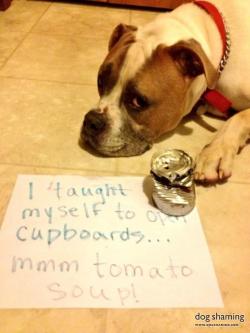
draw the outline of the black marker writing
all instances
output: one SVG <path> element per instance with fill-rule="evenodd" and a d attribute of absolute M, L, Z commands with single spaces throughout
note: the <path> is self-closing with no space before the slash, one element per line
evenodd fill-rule
<path fill-rule="evenodd" d="M 134 211 L 126 209 L 122 209 L 121 206 L 120 202 L 119 201 L 116 211 L 115 209 L 115 213 L 117 213 L 117 217 L 118 216 L 120 220 L 124 220 L 124 219 L 128 220 L 133 219 L 136 215 Z"/>
<path fill-rule="evenodd" d="M 129 229 L 128 227 L 124 229 L 107 231 L 82 229 L 75 229 L 73 226 L 71 229 L 69 224 L 66 223 L 61 226 L 57 228 L 50 228 L 45 230 L 27 225 L 22 225 L 18 228 L 16 232 L 16 236 L 17 240 L 24 242 L 32 240 L 33 241 L 38 241 L 36 240 L 44 241 L 50 246 L 58 240 L 61 239 L 68 242 L 74 239 L 84 241 L 88 240 L 99 241 L 110 241 L 114 242 L 119 241 L 127 242 L 131 241 L 139 244 L 145 237 L 143 233 L 138 230 L 134 231 Z"/>
<path fill-rule="evenodd" d="M 98 278 L 103 279 L 109 277 L 116 278 L 120 277 L 139 278 L 160 279 L 175 278 L 187 278 L 193 274 L 193 269 L 185 265 L 178 265 L 173 263 L 173 259 L 169 256 L 167 262 L 163 261 L 163 264 L 160 266 L 145 266 L 142 264 L 120 263 L 109 263 L 107 260 L 105 261 L 101 258 L 98 252 L 96 254 L 96 258 L 93 264 L 96 274 Z"/>
<path fill-rule="evenodd" d="M 73 197 L 77 198 L 82 197 L 97 197 L 101 199 L 100 203 L 105 204 L 106 202 L 108 197 L 112 197 L 127 196 L 127 192 L 130 190 L 124 188 L 122 184 L 119 183 L 115 185 L 105 184 L 101 186 L 85 187 L 80 186 L 70 187 L 62 187 L 60 182 L 55 182 L 54 184 L 52 181 L 47 189 L 49 191 L 54 191 L 57 199 L 60 200 L 64 198 L 68 198 Z"/>
<path fill-rule="evenodd" d="M 11 267 L 11 273 L 15 273 L 19 271 L 33 271 L 47 273 L 47 272 L 52 273 L 50 272 L 71 273 L 77 273 L 79 270 L 79 262 L 76 260 L 65 260 L 57 261 L 54 259 L 43 259 L 37 260 L 30 257 L 13 256 L 12 258 Z"/>

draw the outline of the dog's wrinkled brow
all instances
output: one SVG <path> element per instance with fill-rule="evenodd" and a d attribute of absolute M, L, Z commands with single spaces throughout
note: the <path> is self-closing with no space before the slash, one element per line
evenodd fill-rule
<path fill-rule="evenodd" d="M 104 61 L 99 70 L 98 77 L 98 87 L 100 95 L 108 94 L 114 86 L 118 80 L 120 72 L 126 56 L 128 50 L 130 46 L 134 41 L 134 36 L 130 33 L 126 33 L 121 39 L 111 50 L 108 54 Z"/>
<path fill-rule="evenodd" d="M 129 110 L 129 105 L 135 97 L 137 100 L 138 103 L 139 101 L 140 107 L 136 109 L 138 110 L 139 108 L 141 111 L 147 109 L 151 103 L 151 102 L 148 97 L 144 94 L 140 90 L 134 81 L 135 80 L 130 80 L 127 84 L 123 92 L 121 100 Z"/>
<path fill-rule="evenodd" d="M 131 96 L 140 95 L 141 95 L 141 94 L 138 89 L 138 88 L 133 80 L 129 80 L 124 89 L 123 94 L 125 100 L 130 98 Z"/>
<path fill-rule="evenodd" d="M 112 71 L 113 67 L 112 63 L 104 63 L 101 67 L 98 74 L 98 88 L 100 96 L 110 91 L 114 85 L 116 81 L 116 78 Z"/>

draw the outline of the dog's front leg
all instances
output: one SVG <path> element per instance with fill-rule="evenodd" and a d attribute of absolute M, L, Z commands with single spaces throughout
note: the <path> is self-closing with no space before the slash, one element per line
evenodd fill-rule
<path fill-rule="evenodd" d="M 225 180 L 231 176 L 234 158 L 241 148 L 245 145 L 250 133 L 250 109 L 247 109 L 238 113 L 225 122 L 221 129 L 217 133 L 215 137 L 211 143 L 203 148 L 196 160 L 195 174 L 194 175 L 195 180 L 205 182 L 215 182 L 219 180 Z"/>

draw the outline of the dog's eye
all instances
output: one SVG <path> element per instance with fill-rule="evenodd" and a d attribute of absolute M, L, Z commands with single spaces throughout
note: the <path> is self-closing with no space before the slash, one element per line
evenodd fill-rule
<path fill-rule="evenodd" d="M 139 110 L 137 111 L 143 110 L 148 107 L 148 103 L 147 99 L 143 96 L 139 95 L 133 95 L 132 97 L 131 95 L 127 102 L 128 106 L 134 110 Z"/>

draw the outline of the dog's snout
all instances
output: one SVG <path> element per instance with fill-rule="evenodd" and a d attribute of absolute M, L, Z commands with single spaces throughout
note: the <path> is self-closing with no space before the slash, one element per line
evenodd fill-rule
<path fill-rule="evenodd" d="M 91 110 L 86 114 L 83 125 L 84 132 L 88 135 L 93 136 L 100 134 L 105 130 L 107 124 L 107 120 L 105 114 L 103 113 L 98 112 L 98 110 Z"/>

